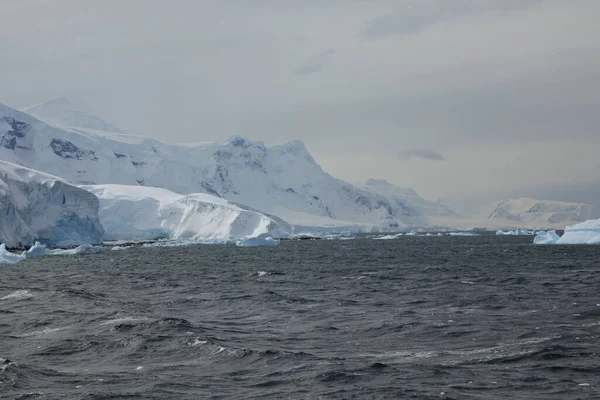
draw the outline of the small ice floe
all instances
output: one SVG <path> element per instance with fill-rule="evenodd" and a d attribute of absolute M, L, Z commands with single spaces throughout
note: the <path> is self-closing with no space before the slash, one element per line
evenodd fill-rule
<path fill-rule="evenodd" d="M 139 366 L 135 369 L 138 371 L 142 370 L 145 368 L 143 366 Z"/>
<path fill-rule="evenodd" d="M 265 276 L 270 275 L 270 272 L 264 271 L 258 271 L 257 274 L 260 278 L 261 277 Z"/>
<path fill-rule="evenodd" d="M 274 239 L 271 237 L 254 237 L 242 240 L 236 242 L 236 246 L 241 247 L 255 247 L 262 246 L 269 247 L 280 246 L 280 240 Z"/>
<path fill-rule="evenodd" d="M 462 236 L 467 237 L 478 236 L 478 234 L 471 232 L 451 232 L 447 234 L 450 236 Z"/>

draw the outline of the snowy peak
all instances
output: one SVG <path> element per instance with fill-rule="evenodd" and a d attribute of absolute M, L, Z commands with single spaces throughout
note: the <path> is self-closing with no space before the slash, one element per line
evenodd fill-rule
<path fill-rule="evenodd" d="M 38 119 L 52 125 L 71 127 L 118 133 L 122 133 L 121 130 L 97 117 L 75 108 L 68 98 L 64 97 L 57 97 L 46 102 L 24 108 L 22 111 L 33 116 Z"/>

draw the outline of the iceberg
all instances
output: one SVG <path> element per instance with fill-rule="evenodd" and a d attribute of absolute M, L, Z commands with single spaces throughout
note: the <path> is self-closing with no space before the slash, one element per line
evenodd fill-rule
<path fill-rule="evenodd" d="M 542 245 L 551 244 L 556 244 L 560 238 L 560 236 L 554 230 L 552 231 L 542 231 L 538 232 L 534 239 L 534 244 L 544 244 Z"/>
<path fill-rule="evenodd" d="M 593 219 L 581 223 L 566 227 L 563 236 L 558 240 L 557 244 L 600 244 L 600 219 Z"/>
<path fill-rule="evenodd" d="M 247 239 L 236 241 L 236 246 L 241 247 L 252 247 L 263 246 L 272 247 L 280 245 L 280 240 L 273 239 L 272 237 L 255 237 Z"/>
<path fill-rule="evenodd" d="M 86 243 L 101 243 L 103 230 L 98 217 L 99 201 L 93 194 L 69 184 L 60 178 L 4 161 L 0 161 L 0 205 L 3 215 L 0 219 L 0 241 L 10 248 L 32 246 L 36 240 L 43 244 L 59 246 L 68 246 Z"/>
<path fill-rule="evenodd" d="M 3 242 L 1 245 L 0 243 L 0 264 L 15 264 L 25 259 L 25 256 L 9 252 L 6 248 L 6 246 Z"/>
<path fill-rule="evenodd" d="M 28 259 L 32 259 L 41 257 L 49 253 L 46 246 L 41 244 L 41 243 L 36 241 L 35 243 L 30 249 L 23 253 L 24 257 Z"/>
<path fill-rule="evenodd" d="M 100 205 L 99 217 L 105 231 L 105 240 L 159 240 L 163 239 L 180 242 L 176 243 L 162 242 L 145 245 L 143 247 L 178 245 L 183 241 L 187 244 L 210 243 L 220 243 L 264 235 L 279 237 L 289 237 L 293 232 L 293 228 L 283 220 L 209 194 L 201 193 L 182 195 L 165 189 L 145 186 L 111 185 L 91 185 L 79 186 L 99 197 Z"/>
<path fill-rule="evenodd" d="M 452 232 L 448 233 L 449 236 L 453 236 L 468 237 L 479 236 L 478 234 L 470 232 Z"/>
<path fill-rule="evenodd" d="M 564 233 L 560 238 L 555 231 L 545 232 L 539 232 L 534 239 L 534 244 L 557 244 L 561 245 L 576 244 L 600 244 L 600 219 L 592 219 L 584 222 L 566 227 Z"/>

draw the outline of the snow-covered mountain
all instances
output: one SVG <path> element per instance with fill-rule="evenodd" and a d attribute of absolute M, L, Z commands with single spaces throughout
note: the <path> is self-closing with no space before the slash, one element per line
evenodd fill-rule
<path fill-rule="evenodd" d="M 34 117 L 51 125 L 66 126 L 112 132 L 122 133 L 121 130 L 97 117 L 75 108 L 67 98 L 63 97 L 58 97 L 49 101 L 21 109 L 22 111 Z"/>
<path fill-rule="evenodd" d="M 586 204 L 524 198 L 496 202 L 484 207 L 482 211 L 482 216 L 487 216 L 488 224 L 499 226 L 517 226 L 531 228 L 539 228 L 546 229 L 551 228 L 562 229 L 565 225 L 574 224 L 588 220 L 593 216 L 594 212 L 593 206 Z"/>
<path fill-rule="evenodd" d="M 427 225 L 436 226 L 444 225 L 450 219 L 459 217 L 447 206 L 439 202 L 435 202 L 427 200 L 421 197 L 416 191 L 411 188 L 405 188 L 394 185 L 385 180 L 379 179 L 370 179 L 365 184 L 364 188 L 386 198 L 390 203 L 394 202 L 405 205 L 419 212 L 427 223 Z"/>
<path fill-rule="evenodd" d="M 241 239 L 261 236 L 286 237 L 293 233 L 293 228 L 282 220 L 261 213 L 208 194 L 197 194 L 181 195 L 162 188 L 107 184 L 103 185 L 80 186 L 98 197 L 100 201 L 100 220 L 105 230 L 105 240 L 144 240 L 167 239 L 187 239 L 197 241 L 219 239 Z"/>
<path fill-rule="evenodd" d="M 2 214 L 0 221 L 0 242 L 10 247 L 19 247 L 31 245 L 37 240 L 45 244 L 58 245 L 76 245 L 86 243 L 101 243 L 103 230 L 98 217 L 99 200 L 92 194 L 69 184 L 57 177 L 46 174 L 0 160 L 0 207 Z"/>
<path fill-rule="evenodd" d="M 306 226 L 348 226 L 354 229 L 407 229 L 414 226 L 427 226 L 429 222 L 426 214 L 431 210 L 444 213 L 440 208 L 418 200 L 417 194 L 410 194 L 408 201 L 404 201 L 400 192 L 390 196 L 378 194 L 367 188 L 359 188 L 326 174 L 309 153 L 302 142 L 295 141 L 280 146 L 266 147 L 262 142 L 253 142 L 241 137 L 233 137 L 224 144 L 200 143 L 185 145 L 167 143 L 148 138 L 75 127 L 51 126 L 24 113 L 0 105 L 0 158 L 63 177 L 76 184 L 120 184 L 161 187 L 177 193 L 208 193 L 280 217 L 295 225 Z"/>

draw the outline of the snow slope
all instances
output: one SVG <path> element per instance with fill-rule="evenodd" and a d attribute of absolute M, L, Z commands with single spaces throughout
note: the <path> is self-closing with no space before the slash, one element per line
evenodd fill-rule
<path fill-rule="evenodd" d="M 427 200 L 418 195 L 417 192 L 410 188 L 403 188 L 392 184 L 385 180 L 375 179 L 370 179 L 365 184 L 364 188 L 385 198 L 390 203 L 396 203 L 400 205 L 407 206 L 419 214 L 427 225 L 434 226 L 439 226 L 447 224 L 448 220 L 459 218 L 448 206 L 440 203 Z"/>
<path fill-rule="evenodd" d="M 211 239 L 240 239 L 263 236 L 287 237 L 293 233 L 292 227 L 278 218 L 269 216 L 243 206 L 239 206 L 224 199 L 203 193 L 181 195 L 162 188 L 107 184 L 80 186 L 97 196 L 100 201 L 100 219 L 105 231 L 105 240 L 189 239 L 199 241 Z"/>
<path fill-rule="evenodd" d="M 98 218 L 99 200 L 92 194 L 69 184 L 57 177 L 46 174 L 0 160 L 0 209 L 2 213 L 0 220 L 0 243 L 4 243 L 9 247 L 20 247 L 32 245 L 37 240 L 45 244 L 60 245 L 72 245 L 86 243 L 99 243 L 102 239 L 103 230 Z"/>
<path fill-rule="evenodd" d="M 122 133 L 121 130 L 97 117 L 76 109 L 66 97 L 58 97 L 49 101 L 22 109 L 22 111 L 34 117 L 51 125 L 66 126 L 112 132 Z"/>
<path fill-rule="evenodd" d="M 378 194 L 367 188 L 359 188 L 326 174 L 309 153 L 302 142 L 295 141 L 280 146 L 266 147 L 262 142 L 253 142 L 241 137 L 233 137 L 224 144 L 202 143 L 183 145 L 167 143 L 147 138 L 75 127 L 61 127 L 51 126 L 25 114 L 0 105 L 0 158 L 63 177 L 76 184 L 121 184 L 160 187 L 179 193 L 207 193 L 275 215 L 295 225 L 306 226 L 351 227 L 355 230 L 407 229 L 416 226 L 427 226 L 430 222 L 425 214 L 436 208 L 429 205 L 421 212 L 417 202 L 412 194 L 413 207 L 399 195 L 391 198 Z"/>
<path fill-rule="evenodd" d="M 565 225 L 578 223 L 587 220 L 591 218 L 594 212 L 593 206 L 586 204 L 544 200 L 540 200 L 525 198 L 497 202 L 487 206 L 483 210 L 483 215 L 487 215 L 488 225 L 505 226 L 509 227 L 516 226 L 531 228 L 554 229 L 562 229 Z"/>

